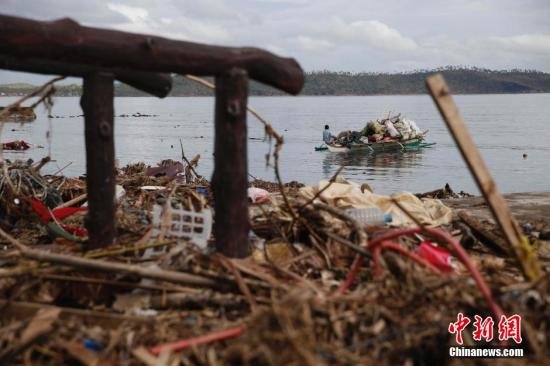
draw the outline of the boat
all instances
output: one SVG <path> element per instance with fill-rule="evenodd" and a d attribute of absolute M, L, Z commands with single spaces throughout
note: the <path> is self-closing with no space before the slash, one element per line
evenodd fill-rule
<path fill-rule="evenodd" d="M 328 150 L 331 152 L 363 152 L 374 153 L 392 151 L 397 151 L 412 150 L 432 146 L 436 143 L 424 143 L 422 137 L 405 140 L 385 140 L 371 143 L 353 142 L 347 145 L 335 144 L 327 144 Z"/>
<path fill-rule="evenodd" d="M 317 151 L 325 150 L 324 146 L 331 152 L 362 152 L 373 153 L 395 151 L 413 150 L 435 145 L 435 143 L 425 143 L 424 139 L 429 130 L 421 131 L 415 122 L 404 117 L 400 113 L 392 117 L 389 116 L 381 120 L 370 120 L 363 129 L 359 131 L 353 131 L 349 130 L 340 132 L 336 137 L 333 136 L 331 142 L 314 148 Z"/>

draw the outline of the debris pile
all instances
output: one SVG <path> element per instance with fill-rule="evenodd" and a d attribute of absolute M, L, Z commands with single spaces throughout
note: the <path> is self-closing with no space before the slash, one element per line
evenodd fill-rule
<path fill-rule="evenodd" d="M 457 337 L 449 332 L 449 325 L 457 321 L 457 315 L 490 317 L 498 324 L 502 316 L 522 315 L 520 345 L 508 339 L 508 346 L 522 347 L 526 361 L 537 363 L 549 356 L 550 282 L 547 274 L 536 282 L 526 282 L 516 261 L 486 243 L 491 240 L 481 236 L 438 199 L 420 198 L 408 193 L 384 196 L 337 177 L 313 187 L 292 183 L 279 192 L 277 184 L 256 180 L 250 186 L 269 193 L 259 203 L 251 203 L 250 256 L 244 259 L 230 259 L 213 252 L 215 237 L 199 243 L 211 222 L 204 216 L 198 221 L 204 232 L 183 236 L 174 235 L 174 214 L 196 218 L 211 209 L 213 200 L 208 181 L 191 172 L 187 165 L 173 161 L 162 161 L 157 168 L 138 163 L 117 170 L 117 242 L 115 246 L 87 252 L 84 233 L 66 228 L 85 228 L 85 180 L 57 176 L 43 176 L 39 173 L 40 163 L 16 162 L 4 167 L 0 181 L 1 246 L 0 255 L 0 330 L 0 364 L 82 364 L 86 365 L 225 364 L 283 365 L 290 364 L 431 364 L 448 362 L 449 346 L 457 345 Z M 376 207 L 392 217 L 391 223 L 371 225 L 368 220 L 358 221 L 346 213 L 351 208 L 359 210 Z M 490 342 L 474 340 L 472 324 L 462 333 L 464 345 L 501 346 L 498 336 Z M 471 238 L 466 251 L 458 242 Z M 545 241 L 537 248 L 541 252 L 549 245 Z M 58 211 L 70 206 L 74 212 Z"/>
<path fill-rule="evenodd" d="M 345 146 L 352 144 L 363 144 L 374 143 L 384 141 L 407 141 L 415 139 L 423 139 L 425 134 L 429 131 L 422 131 L 414 121 L 404 117 L 400 114 L 370 121 L 359 131 L 354 131 L 350 130 L 341 132 L 331 138 L 325 139 L 324 143 L 331 144 L 335 144 Z"/>
<path fill-rule="evenodd" d="M 395 115 L 395 116 L 369 121 L 361 132 L 363 136 L 366 136 L 370 142 L 374 142 L 382 140 L 385 138 L 395 138 L 403 140 L 409 140 L 425 134 L 425 132 L 422 132 L 418 126 L 414 121 L 404 117 L 400 114 Z"/>

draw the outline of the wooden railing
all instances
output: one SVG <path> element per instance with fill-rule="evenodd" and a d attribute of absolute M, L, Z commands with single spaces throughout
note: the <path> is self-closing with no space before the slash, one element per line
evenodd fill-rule
<path fill-rule="evenodd" d="M 89 233 L 89 247 L 94 248 L 110 245 L 115 239 L 115 169 L 113 97 L 115 79 L 159 97 L 167 96 L 171 88 L 171 73 L 215 76 L 215 166 L 211 183 L 215 200 L 215 214 L 214 233 L 218 250 L 228 256 L 243 257 L 248 254 L 248 239 L 249 225 L 247 191 L 247 138 L 246 115 L 249 77 L 292 94 L 299 94 L 304 82 L 304 75 L 298 63 L 293 59 L 281 58 L 261 49 L 212 46 L 151 36 L 81 26 L 70 19 L 46 22 L 0 15 L 0 68 L 35 73 L 83 77 L 83 92 L 81 104 L 84 113 L 89 211 L 86 223 Z"/>

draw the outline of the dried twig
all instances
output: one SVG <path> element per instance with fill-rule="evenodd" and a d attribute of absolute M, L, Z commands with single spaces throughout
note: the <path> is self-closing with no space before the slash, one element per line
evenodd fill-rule
<path fill-rule="evenodd" d="M 52 79 L 30 93 L 22 97 L 15 102 L 5 107 L 4 110 L 0 111 L 0 122 L 2 122 L 5 117 L 8 116 L 11 111 L 12 110 L 20 107 L 21 104 L 27 100 L 36 96 L 41 96 L 41 99 L 37 102 L 36 102 L 30 107 L 34 108 L 48 96 L 48 92 L 50 92 L 52 87 L 55 82 L 65 79 L 64 75 Z"/>
<path fill-rule="evenodd" d="M 78 268 L 82 268 L 106 272 L 130 274 L 136 275 L 140 277 L 153 279 L 185 285 L 194 286 L 202 286 L 212 288 L 228 288 L 229 283 L 196 275 L 179 272 L 156 269 L 154 270 L 133 265 L 81 258 L 69 255 L 52 253 L 40 250 L 31 249 L 0 229 L 0 235 L 12 244 L 20 251 L 22 256 L 28 258 L 43 262 L 56 263 Z"/>
<path fill-rule="evenodd" d="M 238 269 L 234 266 L 232 261 L 228 258 L 220 256 L 218 258 L 223 266 L 227 268 L 232 274 L 235 279 L 239 288 L 247 300 L 253 313 L 257 311 L 258 306 L 247 285 L 244 281 Z"/>
<path fill-rule="evenodd" d="M 398 200 L 393 197 L 391 197 L 391 201 L 407 216 L 413 221 L 416 225 L 424 230 L 425 228 L 425 226 L 401 204 Z"/>
<path fill-rule="evenodd" d="M 192 164 L 186 157 L 184 152 L 182 139 L 181 138 L 179 139 L 181 151 L 182 156 L 182 160 L 184 160 L 189 168 L 198 179 L 200 177 L 196 171 L 194 169 Z"/>
<path fill-rule="evenodd" d="M 0 137 L 1 137 L 5 121 L 5 117 L 9 116 L 9 115 L 13 109 L 19 108 L 22 103 L 27 100 L 36 96 L 40 96 L 40 99 L 30 107 L 34 109 L 38 104 L 46 99 L 51 97 L 55 90 L 53 86 L 54 83 L 65 78 L 63 75 L 58 77 L 54 78 L 32 92 L 24 96 L 15 102 L 5 107 L 4 110 L 0 111 Z M 0 163 L 2 163 L 2 167 L 4 176 L 9 187 L 15 192 L 15 188 L 9 176 L 7 164 L 5 162 L 3 156 L 3 146 L 4 145 L 0 144 Z"/>
<path fill-rule="evenodd" d="M 331 206 L 318 202 L 313 203 L 315 208 L 321 209 L 326 211 L 345 221 L 349 222 L 353 227 L 354 231 L 358 234 L 358 247 L 365 247 L 367 244 L 367 236 L 365 232 L 357 220 L 352 217 L 341 210 Z"/>
<path fill-rule="evenodd" d="M 338 169 L 333 175 L 330 179 L 327 185 L 325 185 L 322 189 L 318 190 L 316 194 L 299 208 L 297 212 L 302 212 L 304 208 L 311 204 L 312 203 L 325 191 L 335 182 L 337 177 L 345 167 L 345 165 L 341 165 Z"/>

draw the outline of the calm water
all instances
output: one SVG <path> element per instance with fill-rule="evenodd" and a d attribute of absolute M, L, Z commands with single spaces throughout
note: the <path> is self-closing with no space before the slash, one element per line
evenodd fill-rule
<path fill-rule="evenodd" d="M 251 97 L 249 103 L 265 117 L 285 136 L 285 143 L 281 157 L 281 169 L 285 180 L 295 180 L 311 184 L 328 177 L 341 165 L 345 165 L 344 176 L 358 182 L 368 182 L 377 192 L 388 193 L 403 190 L 418 192 L 438 188 L 449 182 L 454 189 L 477 192 L 475 185 L 432 101 L 428 96 L 347 96 L 343 97 Z M 531 94 L 527 95 L 478 95 L 456 96 L 456 100 L 480 149 L 502 192 L 550 190 L 550 94 Z M 116 118 L 116 153 L 121 165 L 141 161 L 152 164 L 167 158 L 180 159 L 179 137 L 183 140 L 185 152 L 188 158 L 201 154 L 198 172 L 210 178 L 213 164 L 213 97 L 191 98 L 116 98 L 115 114 L 154 114 L 159 116 L 146 118 Z M 46 155 L 50 145 L 52 157 L 56 161 L 47 167 L 50 173 L 72 162 L 63 172 L 68 175 L 79 175 L 85 172 L 83 125 L 82 117 L 68 117 L 82 114 L 78 98 L 56 98 L 52 114 L 67 117 L 51 120 L 51 146 L 46 137 L 50 122 L 41 106 L 37 111 L 39 115 L 35 122 L 25 124 L 9 123 L 5 125 L 1 141 L 22 139 L 45 148 L 32 148 L 26 152 L 4 153 L 8 159 L 31 158 L 37 160 Z M 328 123 L 334 133 L 346 129 L 360 129 L 370 119 L 385 116 L 390 111 L 398 111 L 417 122 L 422 129 L 429 129 L 428 141 L 438 143 L 435 147 L 416 152 L 381 154 L 374 156 L 363 154 L 344 154 L 314 151 L 314 146 L 320 144 L 323 126 Z M 265 141 L 262 126 L 249 116 L 249 172 L 256 177 L 273 180 L 274 176 L 271 168 L 266 168 L 265 155 L 270 149 Z M 5 105 L 16 98 L 0 98 L 0 105 Z M 527 160 L 521 156 L 528 153 Z"/>

